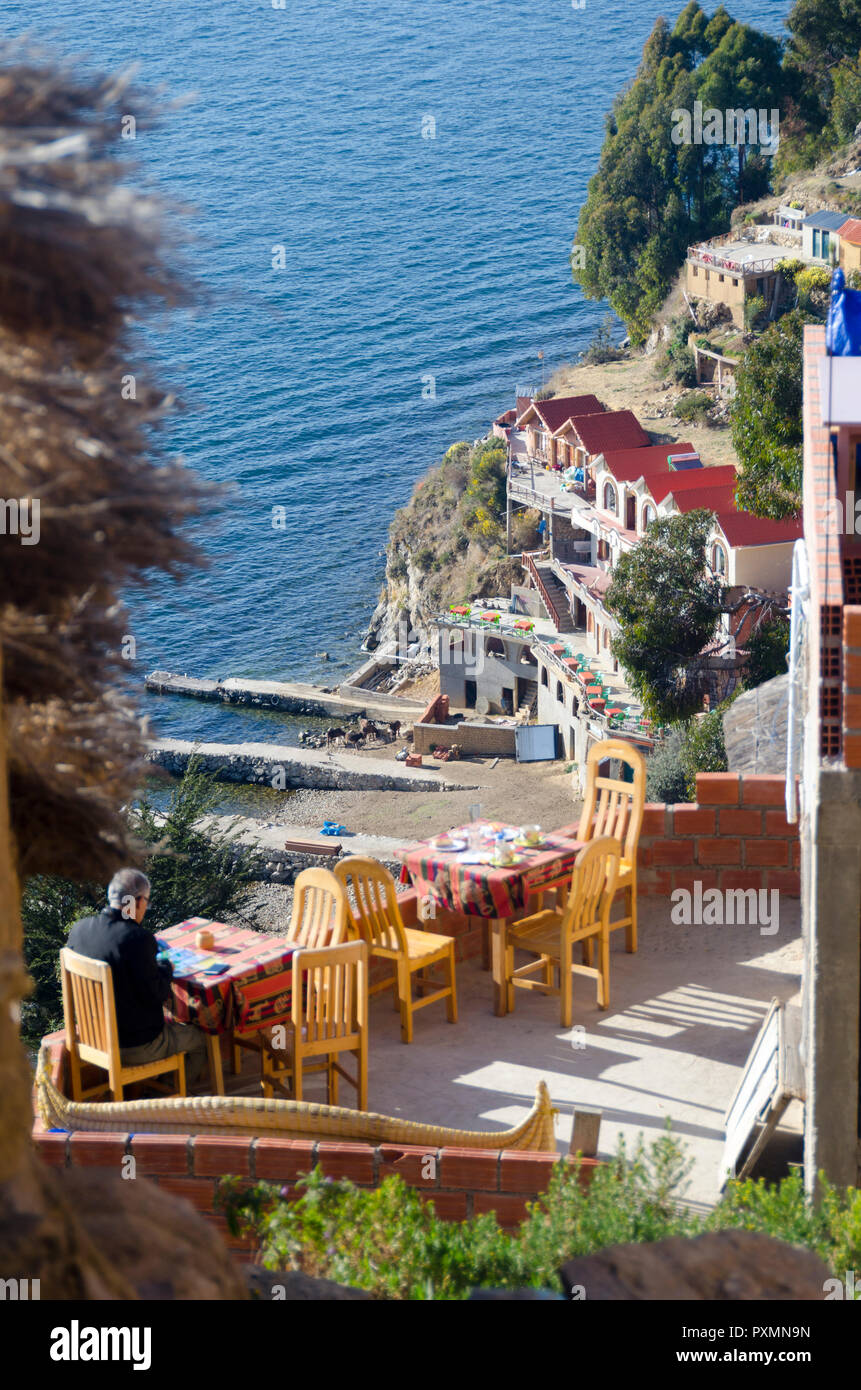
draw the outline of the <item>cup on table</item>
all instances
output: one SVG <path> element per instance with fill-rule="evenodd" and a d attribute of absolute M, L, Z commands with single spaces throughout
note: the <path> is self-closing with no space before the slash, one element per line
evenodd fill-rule
<path fill-rule="evenodd" d="M 540 845 L 542 838 L 542 829 L 540 825 L 526 825 L 521 828 L 519 837 L 525 844 L 535 846 Z"/>
<path fill-rule="evenodd" d="M 206 950 L 212 949 L 214 945 L 214 937 L 212 932 L 207 929 L 199 929 L 196 934 L 195 939 L 195 943 L 198 948 Z"/>

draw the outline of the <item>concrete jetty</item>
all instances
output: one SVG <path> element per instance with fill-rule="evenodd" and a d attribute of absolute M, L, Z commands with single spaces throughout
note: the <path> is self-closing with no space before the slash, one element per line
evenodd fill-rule
<path fill-rule="evenodd" d="M 222 681 L 200 679 L 169 672 L 156 670 L 145 677 L 145 688 L 154 693 L 176 695 L 246 707 L 272 709 L 295 714 L 348 719 L 364 714 L 373 717 L 410 723 L 425 710 L 424 703 L 399 697 L 382 698 L 375 692 L 368 692 L 367 698 L 358 687 L 355 694 L 329 693 L 311 684 L 229 678 Z"/>
<path fill-rule="evenodd" d="M 474 789 L 476 784 L 461 784 L 445 780 L 439 768 L 407 769 L 393 759 L 387 760 L 325 750 L 301 749 L 285 745 L 250 742 L 231 744 L 213 742 L 201 743 L 176 739 L 160 739 L 151 744 L 147 759 L 174 774 L 180 776 L 193 756 L 199 757 L 201 769 L 215 776 L 217 780 L 265 785 L 281 791 L 298 787 L 326 790 L 381 790 L 430 792 Z"/>

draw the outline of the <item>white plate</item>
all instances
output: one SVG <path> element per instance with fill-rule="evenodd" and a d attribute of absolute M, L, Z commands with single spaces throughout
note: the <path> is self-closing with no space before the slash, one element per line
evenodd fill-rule
<path fill-rule="evenodd" d="M 466 848 L 466 841 L 462 839 L 451 839 L 446 843 L 440 844 L 434 843 L 432 847 L 443 852 L 457 852 Z"/>

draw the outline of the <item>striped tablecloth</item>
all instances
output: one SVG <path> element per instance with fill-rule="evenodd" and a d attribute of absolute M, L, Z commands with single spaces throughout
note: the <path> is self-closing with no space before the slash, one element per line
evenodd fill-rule
<path fill-rule="evenodd" d="M 542 845 L 535 849 L 513 848 L 519 862 L 507 867 L 496 867 L 489 864 L 466 864 L 461 861 L 461 853 L 437 849 L 431 841 L 420 842 L 394 851 L 402 863 L 401 882 L 411 882 L 421 896 L 428 898 L 442 908 L 464 914 L 495 918 L 512 918 L 524 909 L 531 894 L 563 886 L 570 880 L 574 862 L 584 843 L 554 831 L 545 835 Z M 467 839 L 468 826 L 450 832 L 452 838 Z M 497 830 L 511 828 L 494 823 L 491 828 Z"/>
<path fill-rule="evenodd" d="M 175 1021 L 195 1023 L 206 1032 L 217 1033 L 233 1030 L 255 1031 L 289 1015 L 291 1002 L 293 944 L 285 939 L 197 917 L 180 923 L 158 934 L 158 940 L 167 943 L 171 950 L 190 950 L 200 957 L 201 968 L 174 970 L 172 1001 L 168 1009 Z M 212 931 L 214 948 L 203 950 L 195 947 L 195 935 L 202 927 Z M 205 965 L 214 960 L 228 964 L 229 968 L 223 974 L 205 974 Z"/>

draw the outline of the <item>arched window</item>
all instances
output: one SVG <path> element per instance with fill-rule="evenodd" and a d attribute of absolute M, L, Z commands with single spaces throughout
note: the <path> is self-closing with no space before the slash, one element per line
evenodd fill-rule
<path fill-rule="evenodd" d="M 609 648 L 610 641 L 610 637 L 609 630 L 605 628 L 603 634 L 603 646 L 605 649 Z"/>
<path fill-rule="evenodd" d="M 642 522 L 641 524 L 642 532 L 645 532 L 648 526 L 656 517 L 656 509 L 651 503 L 647 502 L 643 504 L 642 515 Z"/>
<path fill-rule="evenodd" d="M 546 667 L 543 667 L 541 675 L 541 683 L 543 687 L 548 687 L 549 683 L 548 675 L 548 671 Z"/>
<path fill-rule="evenodd" d="M 556 701 L 561 704 L 564 704 L 564 696 L 562 683 L 557 680 L 556 689 Z"/>
<path fill-rule="evenodd" d="M 499 638 L 495 636 L 491 636 L 486 640 L 485 650 L 487 654 L 493 654 L 501 656 L 505 659 L 506 653 L 505 643 Z"/>
<path fill-rule="evenodd" d="M 603 494 L 603 510 L 616 514 L 618 504 L 616 490 L 614 485 L 611 481 L 607 480 L 604 485 Z"/>
<path fill-rule="evenodd" d="M 724 547 L 720 543 L 715 543 L 712 550 L 712 567 L 715 574 L 722 576 L 726 574 L 727 570 L 727 559 Z"/>

